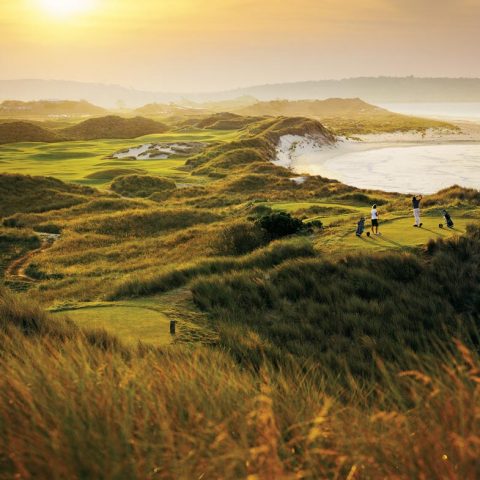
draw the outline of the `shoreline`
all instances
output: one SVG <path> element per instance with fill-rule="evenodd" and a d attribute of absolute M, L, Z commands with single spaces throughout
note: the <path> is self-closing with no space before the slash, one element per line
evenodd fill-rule
<path fill-rule="evenodd" d="M 296 175 L 315 175 L 338 180 L 346 184 L 359 188 L 381 190 L 391 192 L 409 193 L 422 191 L 427 195 L 455 184 L 470 188 L 480 189 L 480 123 L 475 122 L 457 123 L 462 132 L 450 132 L 431 130 L 424 133 L 414 132 L 400 132 L 379 134 L 359 135 L 352 138 L 339 137 L 334 145 L 321 144 L 321 139 L 308 136 L 285 136 L 280 139 L 274 164 L 288 168 Z M 412 155 L 407 154 L 410 148 Z"/>

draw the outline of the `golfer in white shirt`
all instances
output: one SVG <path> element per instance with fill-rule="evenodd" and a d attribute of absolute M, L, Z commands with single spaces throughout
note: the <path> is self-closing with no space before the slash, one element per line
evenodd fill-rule
<path fill-rule="evenodd" d="M 378 220 L 379 216 L 378 213 L 377 206 L 375 203 L 372 207 L 371 214 L 371 229 L 373 234 L 379 235 L 378 228 Z"/>

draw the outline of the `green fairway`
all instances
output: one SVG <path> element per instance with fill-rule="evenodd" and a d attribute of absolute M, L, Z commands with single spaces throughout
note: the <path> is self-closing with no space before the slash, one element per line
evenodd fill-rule
<path fill-rule="evenodd" d="M 367 220 L 364 234 L 360 238 L 355 235 L 356 224 L 353 220 L 351 225 L 342 225 L 341 227 L 333 228 L 323 236 L 316 239 L 315 245 L 323 251 L 347 253 L 363 250 L 372 251 L 382 251 L 394 249 L 399 250 L 405 250 L 425 245 L 430 239 L 447 238 L 465 233 L 467 225 L 475 220 L 470 218 L 456 217 L 455 229 L 439 228 L 440 219 L 435 217 L 424 217 L 422 229 L 413 227 L 413 219 L 409 217 L 400 217 L 380 223 L 379 231 L 380 235 L 372 235 L 368 238 L 366 233 L 370 231 L 370 226 Z"/>
<path fill-rule="evenodd" d="M 434 210 L 426 212 L 423 218 L 423 228 L 413 228 L 414 221 L 412 215 L 388 213 L 380 223 L 379 236 L 373 235 L 367 237 L 366 233 L 370 231 L 370 207 L 366 207 L 326 202 L 314 201 L 312 202 L 270 202 L 265 204 L 276 210 L 281 210 L 294 213 L 304 211 L 309 220 L 320 220 L 326 229 L 315 236 L 315 246 L 322 251 L 342 254 L 357 251 L 382 251 L 394 249 L 405 250 L 425 245 L 430 239 L 447 238 L 465 233 L 467 225 L 480 220 L 480 209 L 467 210 L 459 209 L 451 210 L 456 226 L 452 229 L 438 227 L 443 221 L 441 214 Z M 366 218 L 364 234 L 360 237 L 355 236 L 356 225 L 361 215 Z M 308 215 L 308 209 L 316 208 L 324 211 L 319 215 Z"/>
<path fill-rule="evenodd" d="M 30 175 L 52 176 L 61 180 L 99 187 L 110 182 L 108 178 L 90 178 L 100 172 L 116 168 L 123 169 L 141 169 L 153 174 L 169 177 L 177 181 L 187 180 L 191 183 L 202 183 L 206 179 L 200 176 L 191 176 L 180 168 L 185 164 L 185 157 L 173 157 L 168 159 L 154 160 L 138 160 L 109 158 L 117 151 L 147 143 L 174 142 L 202 142 L 207 143 L 233 141 L 238 135 L 238 131 L 225 131 L 201 130 L 195 131 L 149 135 L 133 139 L 109 139 L 86 141 L 73 141 L 53 143 L 40 143 L 26 142 L 0 146 L 0 173 L 10 173 Z"/>
<path fill-rule="evenodd" d="M 135 343 L 139 341 L 143 341 L 151 343 L 155 345 L 165 345 L 171 343 L 172 337 L 169 332 L 169 319 L 162 313 L 144 306 L 140 306 L 117 304 L 96 304 L 96 305 L 58 312 L 72 320 L 80 326 L 88 328 L 102 328 L 117 335 L 120 339 L 127 343 Z"/>

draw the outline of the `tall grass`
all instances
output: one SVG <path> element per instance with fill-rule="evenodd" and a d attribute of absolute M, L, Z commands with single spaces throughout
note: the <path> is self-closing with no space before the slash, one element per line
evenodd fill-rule
<path fill-rule="evenodd" d="M 117 284 L 107 298 L 113 300 L 128 297 L 144 296 L 166 291 L 183 286 L 196 277 L 210 275 L 237 270 L 257 268 L 270 268 L 292 258 L 302 258 L 314 256 L 314 251 L 312 245 L 306 241 L 293 240 L 293 241 L 274 242 L 270 246 L 245 256 L 236 258 L 226 257 L 218 257 L 213 259 L 185 265 L 171 267 L 165 271 L 148 276 L 133 275 Z"/>
<path fill-rule="evenodd" d="M 198 278 L 190 285 L 194 301 L 203 310 L 209 312 L 217 324 L 235 325 L 243 333 L 232 346 L 228 337 L 232 331 L 221 337 L 239 357 L 259 358 L 259 347 L 241 339 L 250 328 L 258 334 L 270 359 L 280 363 L 286 354 L 307 358 L 315 358 L 336 371 L 341 371 L 346 363 L 354 374 L 368 377 L 376 373 L 373 358 L 378 355 L 386 359 L 401 358 L 405 349 L 422 354 L 431 352 L 435 342 L 453 335 L 478 345 L 478 324 L 480 308 L 480 227 L 470 227 L 467 235 L 447 241 L 432 242 L 429 248 L 430 254 L 423 259 L 413 255 L 356 255 L 334 262 L 320 258 L 290 259 L 271 269 L 232 271 Z"/>
<path fill-rule="evenodd" d="M 458 342 L 456 350 L 445 348 L 441 356 L 429 358 L 427 364 L 412 358 L 409 371 L 398 372 L 392 367 L 378 362 L 377 367 L 383 378 L 382 385 L 374 390 L 361 390 L 352 381 L 349 394 L 316 364 L 309 365 L 286 359 L 280 368 L 274 369 L 265 360 L 258 370 L 241 368 L 226 351 L 201 347 L 187 349 L 178 347 L 161 350 L 141 346 L 128 349 L 119 345 L 91 341 L 90 336 L 61 322 L 55 323 L 38 309 L 2 292 L 0 343 L 0 478 L 62 479 L 67 478 L 148 479 L 237 478 L 279 479 L 356 478 L 384 479 L 441 478 L 473 480 L 480 474 L 478 455 L 480 440 L 480 358 Z"/>

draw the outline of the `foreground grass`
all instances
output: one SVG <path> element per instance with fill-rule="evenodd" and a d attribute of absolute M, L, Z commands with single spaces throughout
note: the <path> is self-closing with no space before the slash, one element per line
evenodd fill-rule
<path fill-rule="evenodd" d="M 472 480 L 479 476 L 478 451 L 480 432 L 479 411 L 480 359 L 459 343 L 456 349 L 446 348 L 424 363 L 411 357 L 409 371 L 399 372 L 395 367 L 376 362 L 382 379 L 375 390 L 352 380 L 347 390 L 317 364 L 302 364 L 286 359 L 276 370 L 266 361 L 256 370 L 235 363 L 226 351 L 202 347 L 186 349 L 178 346 L 160 350 L 143 346 L 127 347 L 102 332 L 83 331 L 62 320 L 53 320 L 36 307 L 0 291 L 0 478 L 94 478 L 125 479 L 256 478 L 263 479 L 314 478 L 444 478 Z"/>

